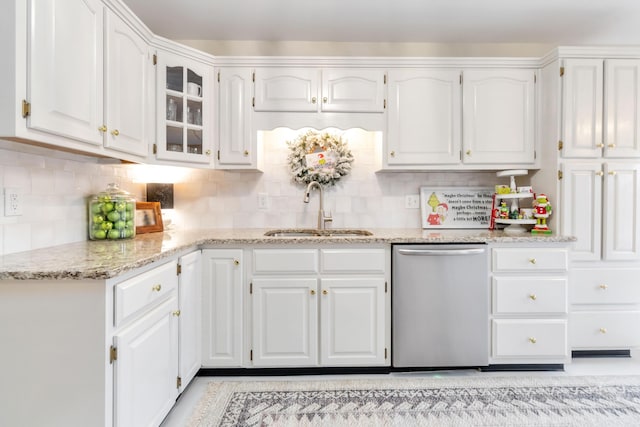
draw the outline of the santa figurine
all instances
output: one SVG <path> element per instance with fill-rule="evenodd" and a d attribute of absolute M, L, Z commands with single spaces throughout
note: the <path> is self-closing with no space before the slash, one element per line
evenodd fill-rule
<path fill-rule="evenodd" d="M 534 213 L 533 215 L 536 219 L 536 224 L 532 230 L 532 234 L 551 234 L 551 230 L 549 230 L 546 220 L 550 215 L 552 211 L 551 203 L 549 203 L 546 195 L 541 193 L 537 195 L 536 199 L 533 203 Z"/>

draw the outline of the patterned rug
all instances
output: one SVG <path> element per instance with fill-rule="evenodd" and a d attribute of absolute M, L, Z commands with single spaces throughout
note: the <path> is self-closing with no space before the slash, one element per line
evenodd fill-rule
<path fill-rule="evenodd" d="M 189 424 L 193 427 L 216 426 L 315 426 L 329 427 L 352 426 L 362 427 L 387 426 L 640 426 L 640 376 L 616 377 L 601 376 L 575 377 L 437 377 L 404 379 L 388 378 L 377 380 L 350 380 L 328 381 L 321 380 L 262 382 L 241 382 L 211 381 Z"/>

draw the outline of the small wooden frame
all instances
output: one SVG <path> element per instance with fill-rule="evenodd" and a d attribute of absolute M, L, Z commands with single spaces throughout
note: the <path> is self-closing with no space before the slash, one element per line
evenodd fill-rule
<path fill-rule="evenodd" d="M 136 209 L 135 221 L 136 229 L 136 234 L 141 234 L 155 232 L 163 232 L 163 226 L 160 202 L 136 202 Z"/>

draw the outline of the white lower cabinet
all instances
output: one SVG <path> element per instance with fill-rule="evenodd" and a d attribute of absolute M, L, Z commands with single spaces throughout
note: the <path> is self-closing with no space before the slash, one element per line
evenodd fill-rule
<path fill-rule="evenodd" d="M 0 328 L 0 340 L 3 344 L 0 389 L 0 402 L 16 402 L 16 396 L 20 396 L 18 405 L 5 405 L 0 412 L 0 426 L 88 426 L 121 427 L 158 426 L 173 406 L 179 394 L 200 367 L 198 344 L 200 337 L 196 332 L 200 323 L 199 300 L 199 250 L 185 255 L 123 273 L 119 276 L 107 279 L 53 280 L 0 280 L 0 323 L 19 325 L 15 328 Z"/>
<path fill-rule="evenodd" d="M 506 246 L 492 245 L 492 280 L 491 291 L 492 307 L 490 315 L 491 329 L 491 347 L 490 364 L 561 364 L 569 361 L 568 332 L 568 248 L 564 246 L 537 244 L 510 245 Z"/>
<path fill-rule="evenodd" d="M 198 372 L 201 366 L 201 292 L 201 278 L 202 274 L 201 251 L 198 250 L 182 257 L 179 260 L 180 270 L 178 290 L 179 312 L 179 391 L 182 392 Z"/>
<path fill-rule="evenodd" d="M 159 424 L 174 404 L 179 392 L 178 339 L 178 317 L 180 313 L 178 303 L 178 261 L 172 261 L 117 284 L 114 288 L 115 302 L 115 314 L 114 324 L 119 328 L 114 331 L 111 360 L 114 370 L 114 424 L 119 427 L 128 426 L 151 426 Z M 130 314 L 121 317 L 119 313 Z"/>
<path fill-rule="evenodd" d="M 202 367 L 206 368 L 225 367 L 242 367 L 243 309 L 243 249 L 203 249 L 202 254 L 203 273 L 202 284 Z"/>
<path fill-rule="evenodd" d="M 321 280 L 321 307 L 320 318 L 321 342 L 320 363 L 324 366 L 349 365 L 383 365 L 385 361 L 385 316 L 385 278 L 328 278 Z"/>
<path fill-rule="evenodd" d="M 171 297 L 151 312 L 136 321 L 131 326 L 114 335 L 114 344 L 118 351 L 115 369 L 115 392 L 114 396 L 115 426 L 157 426 L 173 406 L 178 395 L 178 320 L 176 314 L 178 306 L 177 296 L 175 292 Z"/>
<path fill-rule="evenodd" d="M 548 358 L 565 359 L 567 355 L 566 345 L 567 329 L 567 322 L 563 319 L 494 319 L 492 329 L 493 341 L 492 352 L 494 358 Z"/>
<path fill-rule="evenodd" d="M 318 322 L 317 285 L 318 279 L 314 277 L 304 278 L 254 278 L 252 282 L 252 364 L 257 367 L 278 366 L 313 366 L 318 364 Z"/>
<path fill-rule="evenodd" d="M 257 249 L 252 252 L 253 267 L 249 290 L 250 300 L 251 333 L 249 357 L 251 367 L 342 366 L 388 366 L 390 360 L 388 352 L 390 337 L 390 301 L 388 289 L 389 250 L 384 248 L 367 248 L 275 249 Z"/>
<path fill-rule="evenodd" d="M 636 281 L 640 274 L 640 269 L 634 268 L 573 268 L 570 274 L 571 291 L 570 296 L 571 305 L 570 324 L 570 342 L 572 350 L 580 351 L 591 350 L 629 350 L 640 345 L 640 333 L 635 325 L 640 324 L 640 287 Z"/>

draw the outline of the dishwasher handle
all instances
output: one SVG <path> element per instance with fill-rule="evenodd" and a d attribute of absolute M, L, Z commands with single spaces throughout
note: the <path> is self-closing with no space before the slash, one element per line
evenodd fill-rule
<path fill-rule="evenodd" d="M 402 255 L 417 256 L 455 256 L 474 255 L 481 254 L 485 252 L 485 248 L 468 248 L 464 249 L 398 249 L 398 253 Z"/>

